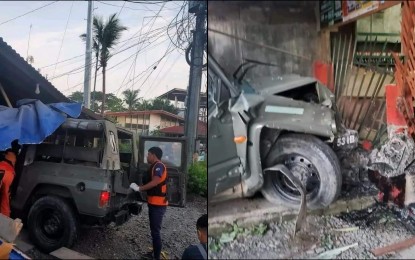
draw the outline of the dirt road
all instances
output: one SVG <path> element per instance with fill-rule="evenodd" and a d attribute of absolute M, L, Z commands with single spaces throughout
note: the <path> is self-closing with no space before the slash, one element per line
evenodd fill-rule
<path fill-rule="evenodd" d="M 148 251 L 151 246 L 151 239 L 149 225 L 147 205 L 144 205 L 142 213 L 138 216 L 134 216 L 125 224 L 117 227 L 112 225 L 105 229 L 93 229 L 83 230 L 81 236 L 78 241 L 72 249 L 88 256 L 98 259 L 139 259 L 142 255 Z M 207 199 L 200 196 L 194 195 L 188 195 L 186 208 L 168 207 L 162 226 L 162 232 L 163 250 L 168 253 L 169 259 L 180 258 L 182 253 L 187 246 L 198 242 L 196 231 L 196 220 L 203 214 L 207 213 Z M 40 259 L 51 258 L 50 256 L 43 254 L 36 249 L 33 249 L 27 253 L 32 258 Z"/>

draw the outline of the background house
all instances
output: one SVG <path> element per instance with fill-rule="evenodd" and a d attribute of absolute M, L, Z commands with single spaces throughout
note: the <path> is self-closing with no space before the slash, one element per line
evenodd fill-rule
<path fill-rule="evenodd" d="M 146 111 L 108 112 L 104 114 L 107 116 L 113 117 L 117 124 L 117 125 L 136 131 L 137 134 L 142 134 L 147 135 L 151 132 L 157 130 L 173 126 L 178 126 L 184 123 L 184 119 L 177 115 L 161 110 L 148 110 Z"/>

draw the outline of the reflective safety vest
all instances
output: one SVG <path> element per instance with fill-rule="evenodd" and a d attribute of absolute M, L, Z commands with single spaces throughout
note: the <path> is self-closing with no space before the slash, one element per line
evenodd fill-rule
<path fill-rule="evenodd" d="M 165 165 L 161 162 L 159 161 L 156 163 L 154 163 L 150 169 L 149 174 L 149 180 L 152 180 L 152 178 L 154 171 L 155 166 L 158 162 L 159 163 L 163 164 L 164 168 L 164 172 L 163 172 L 161 177 L 161 181 L 158 185 L 147 191 L 147 200 L 148 204 L 160 206 L 166 206 L 168 205 L 167 196 L 166 198 L 167 192 L 167 186 L 166 182 L 167 178 L 167 169 Z"/>

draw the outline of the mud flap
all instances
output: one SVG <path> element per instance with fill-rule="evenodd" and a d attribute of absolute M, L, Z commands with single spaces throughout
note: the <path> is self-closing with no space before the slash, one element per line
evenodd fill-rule
<path fill-rule="evenodd" d="M 299 191 L 301 195 L 301 201 L 299 211 L 295 225 L 294 236 L 296 235 L 298 231 L 300 231 L 303 224 L 305 223 L 306 219 L 306 208 L 307 210 L 306 203 L 306 195 L 304 190 L 305 190 L 300 180 L 294 176 L 291 172 L 285 165 L 279 164 L 268 168 L 264 170 L 264 172 L 269 171 L 278 171 L 285 175 L 294 185 Z"/>

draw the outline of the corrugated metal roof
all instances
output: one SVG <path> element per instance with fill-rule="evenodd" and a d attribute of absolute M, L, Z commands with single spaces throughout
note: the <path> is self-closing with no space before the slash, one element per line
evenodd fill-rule
<path fill-rule="evenodd" d="M 17 100 L 25 98 L 38 99 L 44 103 L 73 102 L 62 93 L 21 56 L 9 45 L 0 36 L 0 82 L 3 86 L 13 106 Z M 101 119 L 103 118 L 88 109 L 83 108 L 80 118 L 95 119 Z M 35 94 L 36 84 L 39 84 L 40 94 Z M 3 97 L 0 94 L 0 104 L 2 104 Z"/>
<path fill-rule="evenodd" d="M 19 54 L 9 45 L 0 37 L 0 56 L 7 60 L 14 65 L 34 81 L 39 82 L 39 86 L 41 94 L 39 96 L 40 101 L 45 102 L 41 99 L 42 91 L 46 91 L 51 95 L 56 98 L 56 102 L 69 102 L 71 101 L 56 88 L 31 65 Z M 16 78 L 12 80 L 17 80 Z"/>

